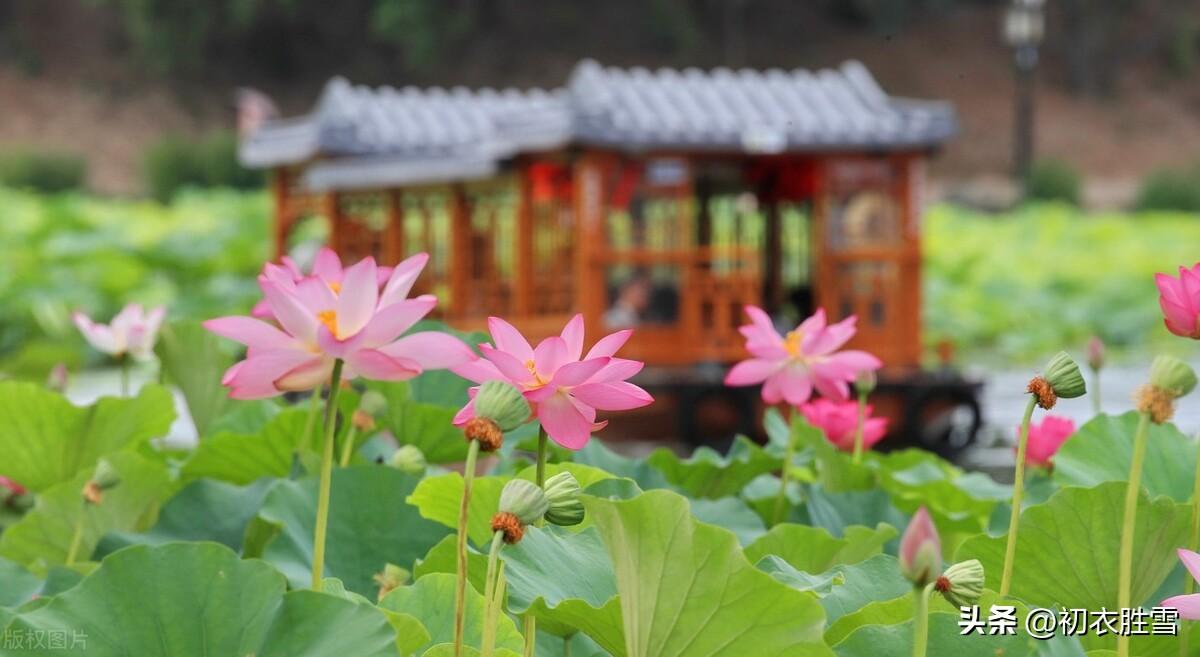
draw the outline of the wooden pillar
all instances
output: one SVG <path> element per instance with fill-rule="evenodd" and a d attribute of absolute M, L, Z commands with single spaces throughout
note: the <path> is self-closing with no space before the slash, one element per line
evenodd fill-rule
<path fill-rule="evenodd" d="M 280 167 L 272 170 L 271 186 L 274 208 L 273 206 L 274 220 L 273 228 L 274 236 L 274 254 L 273 259 L 277 260 L 287 253 L 287 240 L 291 227 L 291 215 L 289 206 L 288 175 L 285 168 Z"/>
<path fill-rule="evenodd" d="M 450 238 L 452 255 L 451 260 L 450 285 L 451 295 L 449 316 L 460 318 L 467 314 L 471 270 L 474 264 L 471 246 L 471 218 L 465 191 L 462 185 L 455 184 L 451 187 L 450 204 L 451 233 Z"/>
<path fill-rule="evenodd" d="M 773 316 L 782 308 L 784 294 L 782 278 L 783 248 L 781 218 L 775 198 L 769 193 L 763 206 L 765 217 L 765 250 L 762 293 L 766 311 Z"/>
<path fill-rule="evenodd" d="M 899 266 L 900 304 L 892 311 L 899 315 L 899 335 L 897 341 L 900 365 L 915 367 L 920 365 L 922 352 L 921 321 L 922 311 L 921 300 L 922 276 L 921 222 L 924 169 L 924 161 L 920 155 L 910 155 L 896 156 L 894 166 L 898 172 L 896 193 L 901 215 L 901 254 Z"/>
<path fill-rule="evenodd" d="M 534 244 L 536 237 L 533 216 L 532 182 L 530 178 L 528 165 L 517 169 L 518 178 L 517 182 L 519 195 L 516 218 L 515 253 L 514 308 L 517 317 L 527 317 L 534 314 L 535 274 L 534 259 L 535 255 Z"/>
<path fill-rule="evenodd" d="M 584 314 L 587 334 L 595 336 L 604 334 L 603 318 L 606 301 L 606 294 L 603 269 L 600 261 L 606 249 L 603 232 L 606 193 L 604 187 L 604 166 L 606 162 L 598 155 L 582 155 L 573 162 L 575 239 L 575 309 Z"/>
<path fill-rule="evenodd" d="M 330 230 L 329 247 L 344 258 L 346 254 L 344 252 L 347 237 L 343 218 L 341 212 L 339 200 L 339 195 L 336 191 L 327 192 L 323 197 L 324 212 L 329 223 Z"/>
<path fill-rule="evenodd" d="M 405 258 L 403 203 L 402 192 L 396 188 L 386 191 L 385 210 L 386 221 L 383 233 L 382 257 L 384 264 L 393 265 Z"/>

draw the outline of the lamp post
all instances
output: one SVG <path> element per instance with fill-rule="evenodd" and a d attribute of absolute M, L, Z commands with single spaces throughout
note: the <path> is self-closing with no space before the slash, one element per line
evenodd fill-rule
<path fill-rule="evenodd" d="M 1004 37 L 1015 52 L 1016 101 L 1015 110 L 1014 159 L 1014 178 L 1023 185 L 1027 183 L 1033 156 L 1034 78 L 1034 74 L 1038 61 L 1038 47 L 1044 35 L 1044 17 L 1043 10 L 1044 0 L 1014 0 L 1004 17 Z"/>

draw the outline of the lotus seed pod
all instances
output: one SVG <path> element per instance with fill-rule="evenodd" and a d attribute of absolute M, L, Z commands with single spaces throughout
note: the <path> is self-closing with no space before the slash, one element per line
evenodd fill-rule
<path fill-rule="evenodd" d="M 374 575 L 373 579 L 379 586 L 378 599 L 382 600 L 389 592 L 407 584 L 411 577 L 411 573 L 407 570 L 395 564 L 387 563 L 383 571 Z"/>
<path fill-rule="evenodd" d="M 943 575 L 936 580 L 935 587 L 946 599 L 950 604 L 956 607 L 972 606 L 978 603 L 983 591 L 985 579 L 984 568 L 977 558 L 952 565 Z"/>
<path fill-rule="evenodd" d="M 877 375 L 874 370 L 864 369 L 859 372 L 855 379 L 854 384 L 856 392 L 860 395 L 868 395 L 872 393 L 877 385 Z"/>
<path fill-rule="evenodd" d="M 101 491 L 105 491 L 115 487 L 121 483 L 121 478 L 119 474 L 109 461 L 103 459 L 98 462 L 93 474 L 91 480 Z"/>
<path fill-rule="evenodd" d="M 1197 386 L 1197 378 L 1193 369 L 1187 364 L 1175 357 L 1161 355 L 1156 357 L 1151 366 L 1149 379 L 1150 385 L 1168 394 L 1174 400 L 1190 393 Z"/>
<path fill-rule="evenodd" d="M 391 466 L 405 473 L 419 475 L 424 473 L 427 467 L 427 463 L 422 451 L 417 447 L 413 445 L 403 445 L 395 451 L 388 462 Z"/>
<path fill-rule="evenodd" d="M 913 517 L 901 538 L 899 553 L 899 564 L 903 575 L 917 587 L 923 587 L 934 581 L 942 571 L 942 559 L 940 539 L 930 516 L 925 508 L 921 507 Z"/>
<path fill-rule="evenodd" d="M 545 494 L 548 501 L 548 509 L 544 517 L 550 523 L 561 526 L 571 526 L 579 524 L 584 519 L 585 509 L 579 497 L 581 490 L 577 480 L 569 471 L 564 471 L 546 480 Z"/>
<path fill-rule="evenodd" d="M 1050 385 L 1055 396 L 1062 398 L 1075 398 L 1086 394 L 1086 385 L 1083 377 L 1075 361 L 1065 352 L 1058 352 L 1047 364 L 1044 370 L 1044 378 Z"/>
<path fill-rule="evenodd" d="M 508 482 L 502 490 L 499 503 L 499 512 L 512 514 L 524 525 L 532 524 L 542 518 L 548 509 L 549 504 L 543 489 L 532 482 L 521 479 L 515 479 Z"/>
<path fill-rule="evenodd" d="M 522 394 L 515 386 L 503 381 L 487 381 L 480 386 L 474 399 L 475 418 L 484 418 L 492 420 L 502 432 L 511 431 L 528 421 L 531 415 L 530 406 Z"/>
<path fill-rule="evenodd" d="M 374 418 L 378 418 L 386 412 L 388 404 L 385 396 L 380 392 L 373 390 L 368 390 L 362 395 L 359 405 L 360 410 Z"/>

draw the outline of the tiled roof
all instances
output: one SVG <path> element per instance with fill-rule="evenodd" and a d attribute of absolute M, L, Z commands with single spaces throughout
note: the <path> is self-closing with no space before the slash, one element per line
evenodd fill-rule
<path fill-rule="evenodd" d="M 577 66 L 565 87 L 555 90 L 427 89 L 353 86 L 340 77 L 328 83 L 314 111 L 307 116 L 269 122 L 241 142 L 241 161 L 250 166 L 269 167 L 321 158 L 306 174 L 308 183 L 318 187 L 341 186 L 375 166 L 370 184 L 412 182 L 411 177 L 449 179 L 490 175 L 500 160 L 518 153 L 550 149 L 570 143 L 601 145 L 622 150 L 714 150 L 740 152 L 798 152 L 843 149 L 890 149 L 934 146 L 952 137 L 957 128 L 953 108 L 945 103 L 889 97 L 861 64 L 854 62 L 816 72 L 802 71 L 627 69 L 605 67 L 587 59 Z"/>

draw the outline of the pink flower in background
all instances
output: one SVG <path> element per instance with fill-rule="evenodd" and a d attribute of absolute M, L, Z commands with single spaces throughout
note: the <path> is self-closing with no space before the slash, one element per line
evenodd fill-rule
<path fill-rule="evenodd" d="M 855 333 L 856 316 L 828 326 L 823 308 L 783 336 L 776 331 L 769 317 L 762 309 L 746 305 L 745 310 L 753 322 L 740 328 L 752 357 L 736 364 L 726 376 L 725 385 L 744 386 L 763 383 L 762 398 L 772 404 L 784 401 L 795 407 L 809 400 L 814 388 L 824 397 L 840 400 L 848 399 L 850 384 L 862 370 L 878 370 L 882 365 L 880 360 L 867 352 L 855 350 L 838 351 Z"/>
<path fill-rule="evenodd" d="M 1159 606 L 1175 608 L 1179 611 L 1180 618 L 1187 620 L 1200 620 L 1200 593 L 1175 596 L 1162 601 Z M 1200 554 L 1186 549 L 1177 549 L 1177 555 L 1193 579 L 1200 581 Z"/>
<path fill-rule="evenodd" d="M 809 423 L 821 429 L 828 440 L 839 449 L 849 452 L 853 451 L 857 422 L 858 404 L 854 401 L 837 402 L 823 397 L 801 405 L 799 409 Z M 888 419 L 871 417 L 872 407 L 867 404 L 863 438 L 863 447 L 869 449 L 886 435 Z"/>
<path fill-rule="evenodd" d="M 1053 457 L 1064 442 L 1075 433 L 1076 428 L 1075 424 L 1071 419 L 1047 414 L 1040 423 L 1030 423 L 1026 457 L 1026 463 L 1030 465 L 1043 466 L 1050 466 Z M 1017 430 L 1019 439 L 1020 426 Z"/>
<path fill-rule="evenodd" d="M 311 274 L 305 275 L 295 261 L 290 256 L 282 256 L 280 265 L 266 262 L 261 276 L 275 281 L 289 281 L 294 284 L 298 284 L 308 278 L 319 278 L 336 291 L 340 288 L 345 272 L 339 256 L 329 247 L 321 247 L 317 252 L 313 262 Z M 262 319 L 273 319 L 269 304 L 265 298 L 256 304 L 251 314 Z M 393 267 L 377 267 L 377 284 L 382 288 L 391 277 Z M 428 258 L 415 256 L 404 262 L 415 265 L 419 260 L 416 270 L 418 274 Z"/>
<path fill-rule="evenodd" d="M 1160 304 L 1168 330 L 1179 336 L 1200 339 L 1200 262 L 1191 268 L 1179 267 L 1179 278 L 1160 273 L 1155 275 L 1156 284 L 1160 293 Z"/>
<path fill-rule="evenodd" d="M 0 475 L 0 488 L 7 492 L 3 497 L 8 497 L 26 494 L 27 490 L 21 485 L 12 480 L 7 477 Z"/>
<path fill-rule="evenodd" d="M 97 350 L 118 358 L 128 355 L 141 360 L 149 359 L 153 354 L 153 348 L 165 314 L 165 309 L 159 306 L 146 313 L 140 304 L 127 304 L 107 325 L 96 323 L 83 313 L 77 312 L 73 314 L 73 320 L 87 341 Z"/>
<path fill-rule="evenodd" d="M 272 314 L 281 327 L 250 317 L 234 316 L 209 320 L 203 325 L 212 332 L 248 346 L 247 357 L 229 369 L 222 380 L 236 399 L 268 398 L 285 392 L 314 389 L 330 379 L 336 358 L 344 361 L 343 380 L 361 377 L 378 380 L 405 380 L 429 369 L 443 369 L 462 364 L 477 357 L 462 341 L 445 333 L 433 331 L 400 336 L 435 307 L 437 298 L 427 294 L 413 299 L 405 298 L 428 258 L 424 253 L 409 258 L 393 269 L 381 292 L 374 258 L 369 257 L 339 273 L 340 281 L 329 281 L 319 274 L 296 281 L 266 273 L 258 279 Z"/>
<path fill-rule="evenodd" d="M 918 586 L 924 586 L 942 574 L 942 551 L 937 530 L 926 508 L 922 505 L 912 518 L 901 539 L 898 556 L 900 568 L 905 577 Z"/>
<path fill-rule="evenodd" d="M 521 389 L 550 438 L 567 449 L 580 449 L 586 444 L 592 432 L 603 427 L 607 422 L 596 423 L 596 411 L 630 410 L 650 404 L 654 400 L 646 391 L 626 380 L 640 371 L 644 364 L 640 361 L 619 358 L 612 356 L 628 339 L 632 332 L 628 330 L 618 331 L 599 340 L 587 353 L 583 355 L 584 323 L 582 315 L 576 315 L 566 324 L 560 335 L 547 338 L 533 348 L 513 325 L 497 317 L 489 317 L 489 329 L 496 346 L 480 345 L 484 357 L 452 369 L 455 373 L 477 383 L 493 380 L 506 381 Z M 455 425 L 463 425 L 474 416 L 473 402 L 469 402 L 455 417 Z"/>

